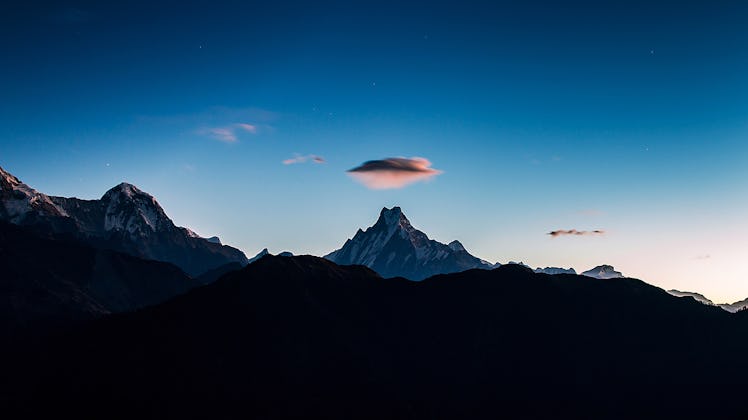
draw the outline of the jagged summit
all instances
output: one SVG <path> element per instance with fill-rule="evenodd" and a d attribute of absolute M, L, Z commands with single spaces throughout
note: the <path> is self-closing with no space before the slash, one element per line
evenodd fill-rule
<path fill-rule="evenodd" d="M 116 196 L 123 195 L 127 197 L 133 197 L 143 195 L 153 199 L 151 195 L 143 191 L 136 186 L 130 183 L 126 182 L 121 182 L 121 183 L 110 189 L 102 196 L 102 200 L 103 199 Z"/>
<path fill-rule="evenodd" d="M 594 268 L 581 273 L 581 275 L 592 277 L 600 279 L 623 278 L 624 276 L 621 272 L 615 271 L 614 267 L 610 265 L 604 264 Z"/>
<path fill-rule="evenodd" d="M 450 248 L 451 249 L 455 251 L 463 251 L 467 252 L 463 245 L 457 240 L 451 241 L 448 245 Z"/>
<path fill-rule="evenodd" d="M 383 208 L 375 224 L 365 230 L 358 229 L 353 238 L 347 240 L 341 248 L 324 257 L 341 265 L 366 265 L 385 277 L 401 276 L 414 280 L 421 280 L 432 275 L 462 271 L 473 268 L 492 268 L 492 266 L 469 254 L 459 242 L 455 241 L 447 245 L 431 239 L 423 232 L 413 227 L 400 207 Z"/>
<path fill-rule="evenodd" d="M 13 185 L 17 185 L 21 183 L 20 180 L 10 173 L 5 170 L 0 166 L 0 181 L 2 181 L 2 185 L 4 189 L 5 184 Z"/>
<path fill-rule="evenodd" d="M 203 238 L 186 228 L 177 227 L 167 215 L 154 197 L 130 183 L 123 182 L 110 189 L 98 200 L 83 200 L 75 198 L 49 196 L 33 189 L 5 170 L 0 167 L 0 219 L 16 224 L 31 226 L 44 233 L 72 235 L 94 246 L 115 250 L 139 257 L 173 263 L 190 274 L 196 275 L 230 262 L 247 263 L 246 257 L 241 251 Z"/>
<path fill-rule="evenodd" d="M 568 268 L 568 269 L 557 267 L 544 267 L 546 268 L 537 267 L 533 272 L 553 275 L 560 274 L 573 274 L 573 275 L 577 274 L 574 268 Z"/>

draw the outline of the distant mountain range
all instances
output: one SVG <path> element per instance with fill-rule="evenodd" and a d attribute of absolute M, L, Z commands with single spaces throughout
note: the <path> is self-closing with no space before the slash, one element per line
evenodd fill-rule
<path fill-rule="evenodd" d="M 555 267 L 549 267 L 541 268 L 539 267 L 534 270 L 535 273 L 542 273 L 551 275 L 564 274 L 570 274 L 577 275 L 576 271 L 572 268 L 567 269 Z"/>
<path fill-rule="evenodd" d="M 537 274 L 521 265 L 509 264 L 494 270 L 470 270 L 414 282 L 399 278 L 385 279 L 364 266 L 342 266 L 311 256 L 281 258 L 267 255 L 244 268 L 162 304 L 132 313 L 103 319 L 1 359 L 11 360 L 0 377 L 0 391 L 6 407 L 22 409 L 25 418 L 75 415 L 84 419 L 112 411 L 120 418 L 164 417 L 183 418 L 633 418 L 735 418 L 744 415 L 744 379 L 748 373 L 748 317 L 674 296 L 638 280 L 619 277 L 602 281 L 585 276 Z"/>
<path fill-rule="evenodd" d="M 73 237 L 95 247 L 114 250 L 143 258 L 173 263 L 189 274 L 195 276 L 229 263 L 235 262 L 243 265 L 247 263 L 247 257 L 239 250 L 222 244 L 218 238 L 205 239 L 186 228 L 175 226 L 155 199 L 131 184 L 122 183 L 109 190 L 99 200 L 83 200 L 76 198 L 54 197 L 39 192 L 18 180 L 15 176 L 0 168 L 0 220 L 23 226 L 28 226 L 44 234 L 53 234 Z"/>
<path fill-rule="evenodd" d="M 456 240 L 447 245 L 431 239 L 422 231 L 415 229 L 399 207 L 390 208 L 383 208 L 376 223 L 362 232 L 360 228 L 352 238 L 347 240 L 341 248 L 323 257 L 340 265 L 363 265 L 372 269 L 384 277 L 402 277 L 412 280 L 421 280 L 436 274 L 445 274 L 478 268 L 483 269 L 491 269 L 497 267 L 468 253 L 461 243 Z"/>
<path fill-rule="evenodd" d="M 672 295 L 679 297 L 690 297 L 699 302 L 706 305 L 719 307 L 729 312 L 736 312 L 741 311 L 748 308 L 748 298 L 737 302 L 731 303 L 726 303 L 716 304 L 711 300 L 707 298 L 703 295 L 699 293 L 671 289 L 667 291 Z"/>

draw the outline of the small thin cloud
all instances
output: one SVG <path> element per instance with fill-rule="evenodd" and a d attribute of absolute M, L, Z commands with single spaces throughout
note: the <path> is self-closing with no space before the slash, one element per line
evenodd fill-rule
<path fill-rule="evenodd" d="M 214 139 L 215 140 L 227 143 L 233 143 L 238 142 L 240 133 L 244 132 L 257 135 L 258 129 L 256 125 L 245 123 L 236 123 L 227 126 L 207 128 L 199 130 L 199 134 L 206 135 Z"/>
<path fill-rule="evenodd" d="M 698 255 L 692 258 L 694 260 L 706 260 L 711 258 L 711 255 L 707 254 L 703 254 L 705 255 Z"/>
<path fill-rule="evenodd" d="M 235 124 L 236 127 L 237 128 L 250 133 L 255 134 L 257 133 L 257 126 L 252 124 L 242 123 L 239 123 Z"/>
<path fill-rule="evenodd" d="M 568 230 L 556 230 L 546 233 L 552 237 L 567 236 L 589 236 L 604 235 L 606 231 L 602 230 L 581 230 L 572 229 Z"/>
<path fill-rule="evenodd" d="M 310 162 L 317 164 L 322 164 L 327 162 L 323 157 L 316 155 L 311 154 L 309 155 L 302 155 L 296 154 L 293 158 L 286 159 L 281 162 L 285 165 L 299 164 L 303 163 Z"/>
<path fill-rule="evenodd" d="M 407 158 L 399 157 L 381 159 L 368 161 L 354 168 L 347 171 L 349 175 L 370 189 L 386 189 L 401 188 L 415 182 L 428 180 L 444 172 L 431 167 L 431 162 L 425 158 L 417 157 Z"/>

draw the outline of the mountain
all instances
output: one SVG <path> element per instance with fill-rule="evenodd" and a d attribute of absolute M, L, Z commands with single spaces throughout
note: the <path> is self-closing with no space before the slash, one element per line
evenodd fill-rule
<path fill-rule="evenodd" d="M 745 299 L 740 301 L 729 304 L 716 304 L 723 309 L 729 312 L 735 313 L 736 312 L 742 311 L 748 308 L 748 299 Z"/>
<path fill-rule="evenodd" d="M 260 259 L 266 255 L 272 255 L 274 254 L 270 254 L 267 248 L 265 248 L 253 257 L 249 259 L 249 263 L 252 263 Z M 293 256 L 292 252 L 284 251 L 278 254 L 277 255 L 277 256 L 286 257 Z"/>
<path fill-rule="evenodd" d="M 623 278 L 624 277 L 622 273 L 614 270 L 614 267 L 609 265 L 601 265 L 594 268 L 581 273 L 581 275 L 601 279 Z"/>
<path fill-rule="evenodd" d="M 690 297 L 699 302 L 706 305 L 710 305 L 714 306 L 715 305 L 712 301 L 701 294 L 693 292 L 681 291 L 673 289 L 666 291 L 674 296 L 679 297 Z"/>
<path fill-rule="evenodd" d="M 122 183 L 109 190 L 99 200 L 93 200 L 48 196 L 31 188 L 0 167 L 0 220 L 24 226 L 30 226 L 40 232 L 75 236 L 78 240 L 84 240 L 92 246 L 114 250 L 143 258 L 173 263 L 193 276 L 232 262 L 247 264 L 247 258 L 242 252 L 229 246 L 221 245 L 220 241 L 201 238 L 189 229 L 175 226 L 155 199 L 132 184 Z"/>
<path fill-rule="evenodd" d="M 577 275 L 576 271 L 572 268 L 567 269 L 555 267 L 549 267 L 541 268 L 539 267 L 534 270 L 535 273 L 542 273 L 551 275 L 562 274 L 570 274 Z"/>
<path fill-rule="evenodd" d="M 678 298 L 639 280 L 625 278 L 602 281 L 575 275 L 547 276 L 514 264 L 491 270 L 470 270 L 414 282 L 399 278 L 384 279 L 364 266 L 340 266 L 318 257 L 264 257 L 249 266 L 155 307 L 101 320 L 15 356 L 0 377 L 6 407 L 22 409 L 25 418 L 73 414 L 84 419 L 107 413 L 123 418 L 161 417 L 180 418 L 579 418 L 684 417 L 736 418 L 744 414 L 748 317 Z"/>
<path fill-rule="evenodd" d="M 741 311 L 748 308 L 748 298 L 737 302 L 727 304 L 729 303 L 716 304 L 711 300 L 707 298 L 701 294 L 694 292 L 680 291 L 673 289 L 667 292 L 675 296 L 682 297 L 690 297 L 699 302 L 706 305 L 715 306 L 723 309 L 728 312 L 735 313 Z"/>
<path fill-rule="evenodd" d="M 340 265 L 365 265 L 385 277 L 403 277 L 413 280 L 420 280 L 436 274 L 443 274 L 462 271 L 475 268 L 491 269 L 493 266 L 469 254 L 458 240 L 447 245 L 428 238 L 426 234 L 414 228 L 398 206 L 391 209 L 383 208 L 376 223 L 364 231 L 359 229 L 353 238 L 347 240 L 341 248 L 323 257 Z"/>
<path fill-rule="evenodd" d="M 150 260 L 145 260 L 113 251 L 94 248 L 77 242 L 53 240 L 41 237 L 26 228 L 0 221 L 0 337 L 41 334 L 77 321 L 95 318 L 111 313 L 130 311 L 149 305 L 155 305 L 199 285 L 174 265 Z"/>

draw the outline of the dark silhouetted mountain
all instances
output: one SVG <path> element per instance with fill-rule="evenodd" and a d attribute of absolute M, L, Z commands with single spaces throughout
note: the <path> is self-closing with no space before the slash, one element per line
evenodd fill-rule
<path fill-rule="evenodd" d="M 376 223 L 364 231 L 359 229 L 353 238 L 347 240 L 341 248 L 323 257 L 340 265 L 366 265 L 385 277 L 403 277 L 413 280 L 421 280 L 433 275 L 457 272 L 475 268 L 492 269 L 494 266 L 469 254 L 457 240 L 448 245 L 429 239 L 427 235 L 412 226 L 399 207 L 383 208 Z"/>
<path fill-rule="evenodd" d="M 208 284 L 212 283 L 224 275 L 231 272 L 240 270 L 244 265 L 236 262 L 232 262 L 208 271 L 204 273 L 199 276 L 195 277 L 196 282 L 200 284 Z"/>
<path fill-rule="evenodd" d="M 247 263 L 246 256 L 237 249 L 200 237 L 188 229 L 175 226 L 155 199 L 131 184 L 122 183 L 106 192 L 100 200 L 92 200 L 47 196 L 29 187 L 0 167 L 0 220 L 5 220 L 15 224 L 29 226 L 40 232 L 74 235 L 94 246 L 119 251 L 138 257 L 173 263 L 192 275 L 197 275 L 231 262 Z"/>
<path fill-rule="evenodd" d="M 149 305 L 158 304 L 198 285 L 178 268 L 171 264 L 142 259 L 114 251 L 98 249 L 71 241 L 58 241 L 40 237 L 28 229 L 0 221 L 0 302 L 0 336 L 5 337 L 20 335 L 39 334 L 73 322 L 97 317 L 108 313 L 130 311 Z"/>
<path fill-rule="evenodd" d="M 556 267 L 549 267 L 541 268 L 539 267 L 534 270 L 534 272 L 538 273 L 551 274 L 549 275 L 564 274 L 577 274 L 575 270 L 572 268 L 567 269 Z"/>
<path fill-rule="evenodd" d="M 253 257 L 249 259 L 248 263 L 252 263 L 258 260 L 264 256 L 270 254 L 267 248 L 265 248 L 262 250 L 257 254 Z"/>
<path fill-rule="evenodd" d="M 607 265 L 601 265 L 594 268 L 581 273 L 581 275 L 600 279 L 623 278 L 624 276 L 621 272 L 615 271 L 613 266 Z"/>
<path fill-rule="evenodd" d="M 270 251 L 267 250 L 269 249 L 265 248 L 249 260 L 249 264 L 250 263 L 254 262 L 260 259 L 266 255 L 274 255 L 268 252 Z M 284 257 L 293 256 L 292 252 L 284 251 L 276 255 L 279 256 Z"/>
<path fill-rule="evenodd" d="M 414 282 L 399 278 L 384 279 L 365 266 L 341 266 L 317 257 L 267 257 L 158 306 L 102 320 L 17 358 L 4 375 L 10 407 L 23 408 L 26 418 L 46 414 L 96 417 L 102 414 L 127 418 L 159 417 L 242 418 L 594 418 L 742 416 L 748 360 L 747 317 L 679 298 L 634 278 L 602 281 L 583 276 L 537 274 L 520 265 L 508 265 L 492 270 L 470 270 Z"/>

